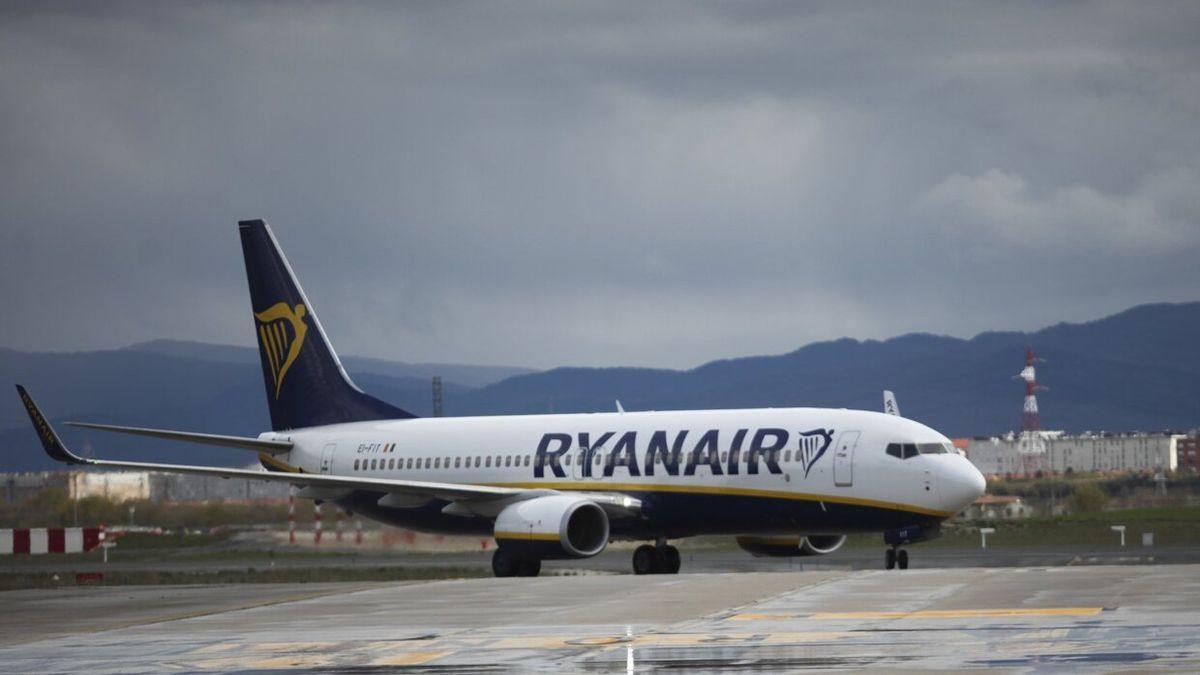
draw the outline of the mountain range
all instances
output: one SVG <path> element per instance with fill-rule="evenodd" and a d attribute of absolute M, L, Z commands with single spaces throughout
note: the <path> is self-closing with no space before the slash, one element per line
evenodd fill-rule
<path fill-rule="evenodd" d="M 1142 305 L 1096 321 L 1052 326 L 1035 332 L 986 332 L 969 339 L 913 333 L 881 341 L 844 339 L 809 344 L 789 353 L 714 361 L 689 370 L 564 367 L 543 371 L 497 366 L 405 363 L 350 356 L 343 363 L 362 389 L 422 416 L 432 413 L 430 376 L 442 375 L 446 415 L 477 415 L 611 411 L 617 398 L 630 410 L 812 406 L 880 409 L 882 389 L 895 390 L 903 414 L 955 437 L 998 434 L 1020 427 L 1024 383 L 1013 378 L 1023 367 L 1026 347 L 1033 346 L 1041 358 L 1039 380 L 1049 388 L 1040 394 L 1043 428 L 1074 432 L 1188 429 L 1200 426 L 1200 303 Z M 254 436 L 269 426 L 256 349 L 245 347 L 161 340 L 116 350 L 68 353 L 37 353 L 0 349 L 0 381 L 26 384 L 54 420 L 79 420 Z M 251 458 L 241 451 L 157 442 L 69 428 L 61 430 L 67 442 L 85 451 L 115 458 L 243 465 Z M 0 471 L 39 470 L 55 466 L 41 453 L 15 393 L 0 401 Z"/>

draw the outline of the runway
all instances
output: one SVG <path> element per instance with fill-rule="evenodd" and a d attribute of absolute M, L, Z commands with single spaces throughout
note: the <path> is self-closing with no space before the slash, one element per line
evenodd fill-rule
<path fill-rule="evenodd" d="M 781 670 L 806 668 L 969 669 L 1200 669 L 1200 645 L 1194 630 L 1200 619 L 1200 565 L 1122 566 L 689 574 L 674 576 L 601 575 L 367 584 L 90 588 L 0 593 L 6 611 L 0 618 L 0 663 L 10 672 L 316 671 L 463 670 L 474 672 L 533 671 Z"/>

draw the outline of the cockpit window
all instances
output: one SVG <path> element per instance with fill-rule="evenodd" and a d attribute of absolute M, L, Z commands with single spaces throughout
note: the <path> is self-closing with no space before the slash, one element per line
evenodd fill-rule
<path fill-rule="evenodd" d="M 923 443 L 917 445 L 918 449 L 921 454 L 947 454 L 952 452 L 952 445 L 945 443 Z"/>
<path fill-rule="evenodd" d="M 887 446 L 886 451 L 891 456 L 902 459 L 907 459 L 921 454 L 942 453 L 946 451 L 941 444 L 932 444 L 892 443 Z M 932 447 L 926 450 L 926 446 L 936 446 L 936 449 Z"/>

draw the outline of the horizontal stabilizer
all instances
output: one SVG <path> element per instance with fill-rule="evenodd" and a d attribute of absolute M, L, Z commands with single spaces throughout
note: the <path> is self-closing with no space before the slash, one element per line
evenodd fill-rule
<path fill-rule="evenodd" d="M 80 422 L 66 422 L 69 426 L 136 435 L 215 446 L 230 447 L 275 454 L 288 452 L 294 445 L 290 442 L 224 435 L 122 426 Z"/>

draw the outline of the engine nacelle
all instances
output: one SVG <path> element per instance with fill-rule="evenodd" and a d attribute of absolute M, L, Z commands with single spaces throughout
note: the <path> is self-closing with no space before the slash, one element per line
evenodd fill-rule
<path fill-rule="evenodd" d="M 797 536 L 740 536 L 736 538 L 739 547 L 757 557 L 800 557 L 822 555 L 834 552 L 843 545 L 846 539 L 846 535 L 815 535 Z"/>
<path fill-rule="evenodd" d="M 498 546 L 543 559 L 584 558 L 599 554 L 609 542 L 609 519 L 601 506 L 587 499 L 568 495 L 549 495 L 515 503 L 503 509 L 495 519 L 494 534 Z"/>
<path fill-rule="evenodd" d="M 832 553 L 840 548 L 845 542 L 847 538 L 846 535 L 807 535 L 801 548 L 807 551 L 806 555 L 824 555 Z"/>

